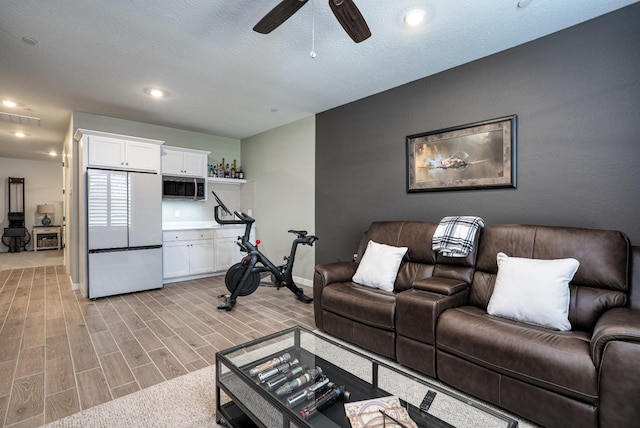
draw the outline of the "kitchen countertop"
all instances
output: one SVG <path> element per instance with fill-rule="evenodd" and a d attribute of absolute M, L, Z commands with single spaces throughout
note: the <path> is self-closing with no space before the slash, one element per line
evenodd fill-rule
<path fill-rule="evenodd" d="M 180 222 L 164 222 L 162 226 L 163 231 L 185 230 L 206 229 L 233 228 L 244 228 L 244 225 L 221 225 L 214 221 L 182 221 Z"/>

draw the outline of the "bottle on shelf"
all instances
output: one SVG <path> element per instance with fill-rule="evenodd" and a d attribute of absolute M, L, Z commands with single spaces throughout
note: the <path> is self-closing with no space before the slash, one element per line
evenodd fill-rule
<path fill-rule="evenodd" d="M 241 166 L 239 166 L 238 174 L 238 178 L 240 179 L 244 179 L 244 173 Z"/>

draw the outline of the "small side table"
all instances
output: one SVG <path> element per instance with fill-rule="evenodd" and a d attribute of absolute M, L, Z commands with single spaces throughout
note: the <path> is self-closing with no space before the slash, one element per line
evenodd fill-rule
<path fill-rule="evenodd" d="M 34 226 L 33 231 L 33 248 L 34 252 L 41 250 L 49 250 L 53 249 L 58 250 L 61 248 L 61 226 Z"/>

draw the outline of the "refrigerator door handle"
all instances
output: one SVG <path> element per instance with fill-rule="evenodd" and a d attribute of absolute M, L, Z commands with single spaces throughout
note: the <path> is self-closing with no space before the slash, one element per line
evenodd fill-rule
<path fill-rule="evenodd" d="M 147 246 L 129 247 L 115 248 L 103 249 L 98 249 L 88 250 L 89 254 L 93 254 L 113 252 L 119 252 L 128 251 L 143 250 L 163 248 L 163 245 L 151 245 Z"/>

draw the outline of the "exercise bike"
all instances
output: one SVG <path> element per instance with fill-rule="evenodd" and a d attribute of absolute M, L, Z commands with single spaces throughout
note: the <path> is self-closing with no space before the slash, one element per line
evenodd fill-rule
<path fill-rule="evenodd" d="M 245 225 L 244 236 L 238 237 L 240 250 L 248 254 L 239 262 L 229 268 L 225 276 L 225 285 L 230 295 L 220 294 L 218 298 L 223 299 L 226 303 L 217 307 L 217 309 L 229 311 L 233 309 L 239 296 L 247 296 L 256 291 L 260 284 L 262 273 L 270 273 L 272 282 L 278 289 L 285 287 L 295 294 L 297 299 L 305 303 L 310 303 L 314 300 L 305 294 L 294 282 L 292 274 L 296 251 L 299 244 L 313 246 L 314 242 L 319 239 L 315 236 L 307 235 L 307 231 L 299 230 L 289 230 L 288 232 L 296 235 L 289 256 L 284 257 L 286 263 L 280 266 L 274 265 L 258 248 L 259 240 L 254 244 L 250 242 L 250 232 L 255 219 L 241 212 L 236 211 L 232 214 L 213 190 L 211 191 L 218 205 L 214 209 L 215 220 L 221 225 Z M 219 217 L 219 209 L 223 210 L 227 215 L 238 219 L 224 220 Z"/>

